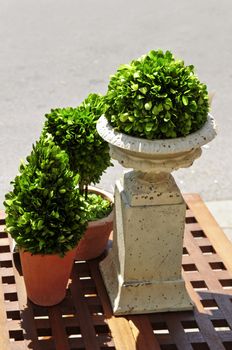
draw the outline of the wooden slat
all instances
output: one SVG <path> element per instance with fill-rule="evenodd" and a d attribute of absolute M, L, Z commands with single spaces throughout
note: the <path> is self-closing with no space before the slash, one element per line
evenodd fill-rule
<path fill-rule="evenodd" d="M 145 315 L 132 315 L 127 317 L 128 320 L 135 340 L 136 342 L 136 349 L 141 350 L 145 349 L 154 350 L 159 350 L 161 349 L 159 344 L 153 332 L 151 325 L 147 316 Z"/>
<path fill-rule="evenodd" d="M 170 314 L 167 321 L 167 325 L 170 333 L 172 335 L 172 339 L 175 344 L 179 350 L 180 349 L 193 350 L 193 349 L 190 343 L 189 342 L 185 332 L 184 331 L 183 327 L 180 322 L 180 321 L 175 320 L 175 314 Z"/>
<path fill-rule="evenodd" d="M 76 312 L 78 313 L 79 317 L 80 326 L 82 335 L 85 345 L 86 350 L 94 350 L 92 349 L 100 350 L 99 344 L 98 344 L 95 332 L 89 311 L 85 302 L 84 294 L 81 282 L 80 281 L 78 274 L 78 269 L 77 265 L 79 264 L 74 264 L 73 270 L 72 273 L 72 281 L 73 281 L 70 286 L 71 291 L 73 298 L 74 304 L 76 308 Z"/>
<path fill-rule="evenodd" d="M 208 317 L 204 317 L 203 314 L 197 312 L 196 314 L 195 312 L 195 318 L 197 322 L 199 328 L 204 337 L 207 341 L 207 343 L 209 347 L 209 349 L 221 350 L 225 350 L 225 349 L 213 326 L 212 323 Z"/>
<path fill-rule="evenodd" d="M 187 194 L 183 196 L 189 207 L 192 211 L 198 222 L 210 241 L 216 251 L 223 260 L 228 270 L 232 271 L 232 244 L 219 226 L 214 218 L 211 214 L 199 195 L 197 194 Z"/>
<path fill-rule="evenodd" d="M 102 305 L 104 312 L 105 317 L 111 331 L 114 341 L 115 346 L 117 350 L 136 350 L 136 342 L 134 338 L 129 324 L 125 317 L 116 317 L 112 314 L 112 310 L 107 293 L 104 286 L 98 267 L 94 261 L 90 261 L 89 264 L 91 271 L 93 277 L 95 281 L 99 297 L 100 295 Z"/>
<path fill-rule="evenodd" d="M 0 224 L 4 224 L 5 218 L 5 211 L 4 210 L 0 210 Z"/>
<path fill-rule="evenodd" d="M 5 349 L 16 350 L 25 350 L 25 344 L 24 340 L 22 341 L 18 341 L 12 342 L 10 343 L 10 347 L 8 348 L 2 348 L 5 350 Z M 43 349 L 46 350 L 48 349 Z M 28 349 L 30 349 L 29 347 Z"/>
<path fill-rule="evenodd" d="M 1 281 L 1 273 L 0 276 L 0 349 L 8 349 L 10 344 L 9 339 L 9 335 L 7 327 L 7 320 L 6 313 L 4 296 L 4 292 Z"/>
<path fill-rule="evenodd" d="M 27 296 L 24 283 L 23 278 L 19 273 L 16 267 L 14 265 L 14 275 L 15 277 L 18 294 L 18 299 L 19 307 L 21 311 L 21 319 L 23 331 L 25 335 L 24 346 L 24 348 L 22 346 L 23 346 L 21 341 L 21 344 L 22 349 L 26 349 L 30 348 L 30 346 L 33 346 L 33 350 L 40 350 L 39 341 L 38 343 L 38 338 L 34 322 L 34 320 L 32 308 L 32 303 L 27 298 Z"/>
<path fill-rule="evenodd" d="M 55 343 L 55 349 L 58 350 L 68 350 L 70 349 L 68 341 L 66 331 L 65 333 L 65 328 L 64 323 L 62 319 L 62 315 L 60 311 L 59 307 L 55 306 L 48 308 L 49 312 L 49 317 L 51 325 L 52 333 L 53 338 Z"/>

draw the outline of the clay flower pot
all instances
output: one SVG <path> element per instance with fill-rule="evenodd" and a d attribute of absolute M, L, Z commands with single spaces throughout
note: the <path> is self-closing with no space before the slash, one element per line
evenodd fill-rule
<path fill-rule="evenodd" d="M 75 256 L 76 248 L 70 251 L 63 257 L 54 254 L 48 255 L 38 255 L 40 254 L 31 255 L 31 253 L 20 250 L 20 256 L 25 284 L 28 298 L 34 303 L 43 306 L 51 306 L 59 303 L 65 298 L 67 285 L 71 272 Z"/>
<path fill-rule="evenodd" d="M 114 214 L 112 210 L 108 216 L 101 219 L 89 222 L 86 230 L 83 237 L 78 244 L 76 251 L 76 260 L 88 260 L 96 258 L 102 254 L 105 250 L 108 242 L 109 236 L 113 228 L 113 220 Z M 96 194 L 100 195 L 104 198 L 112 202 L 113 204 L 113 197 L 110 193 L 100 189 L 93 187 L 89 187 L 89 191 Z"/>

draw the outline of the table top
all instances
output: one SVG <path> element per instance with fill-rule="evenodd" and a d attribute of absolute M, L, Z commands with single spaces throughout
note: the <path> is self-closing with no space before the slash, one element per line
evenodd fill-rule
<path fill-rule="evenodd" d="M 43 350 L 93 350 L 97 349 L 138 350 L 183 350 L 232 349 L 232 245 L 209 212 L 198 194 L 188 194 L 184 196 L 187 205 L 185 233 L 182 264 L 183 274 L 188 292 L 195 305 L 193 311 L 145 314 L 147 315 L 113 316 L 110 304 L 98 267 L 99 262 L 103 257 L 87 262 L 75 261 L 70 281 L 64 301 L 54 307 L 42 307 L 35 305 L 27 299 L 18 254 L 11 254 L 11 241 L 4 229 L 4 212 L 0 211 L 0 350 L 22 350 L 26 349 Z"/>

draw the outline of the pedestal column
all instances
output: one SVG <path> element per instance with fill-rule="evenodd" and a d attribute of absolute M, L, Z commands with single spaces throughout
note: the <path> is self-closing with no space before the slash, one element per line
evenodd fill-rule
<path fill-rule="evenodd" d="M 191 302 L 186 292 L 184 282 L 181 276 L 182 247 L 185 219 L 185 204 L 181 194 L 171 174 L 149 174 L 133 171 L 125 174 L 123 180 L 116 182 L 115 195 L 115 219 L 113 247 L 109 254 L 100 265 L 102 274 L 115 314 L 142 313 L 181 310 L 188 310 L 192 308 Z"/>

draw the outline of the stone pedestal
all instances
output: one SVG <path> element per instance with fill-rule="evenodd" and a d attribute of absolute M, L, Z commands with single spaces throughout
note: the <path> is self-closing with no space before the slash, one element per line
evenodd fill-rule
<path fill-rule="evenodd" d="M 148 182 L 138 173 L 134 171 L 126 173 L 123 180 L 117 182 L 115 190 L 115 215 L 114 240 L 113 247 L 106 259 L 99 265 L 115 314 L 142 313 L 181 310 L 188 310 L 192 308 L 191 302 L 186 292 L 184 282 L 181 276 L 182 245 L 185 219 L 185 204 L 172 176 L 168 174 L 164 174 L 153 177 L 153 182 Z"/>
<path fill-rule="evenodd" d="M 199 131 L 185 137 L 171 140 L 145 140 L 118 133 L 111 127 L 105 118 L 101 117 L 97 125 L 98 132 L 110 145 L 112 159 L 117 159 L 124 167 L 136 169 L 125 174 L 122 180 L 117 182 L 115 190 L 115 212 L 113 246 L 107 257 L 101 262 L 100 267 L 104 282 L 115 314 L 129 314 L 183 310 L 188 310 L 192 308 L 192 304 L 186 291 L 184 282 L 181 275 L 181 266 L 185 217 L 185 204 L 181 194 L 173 178 L 170 173 L 178 168 L 191 166 L 194 160 L 201 155 L 201 146 L 212 140 L 216 136 L 214 120 L 210 115 L 207 122 Z"/>

